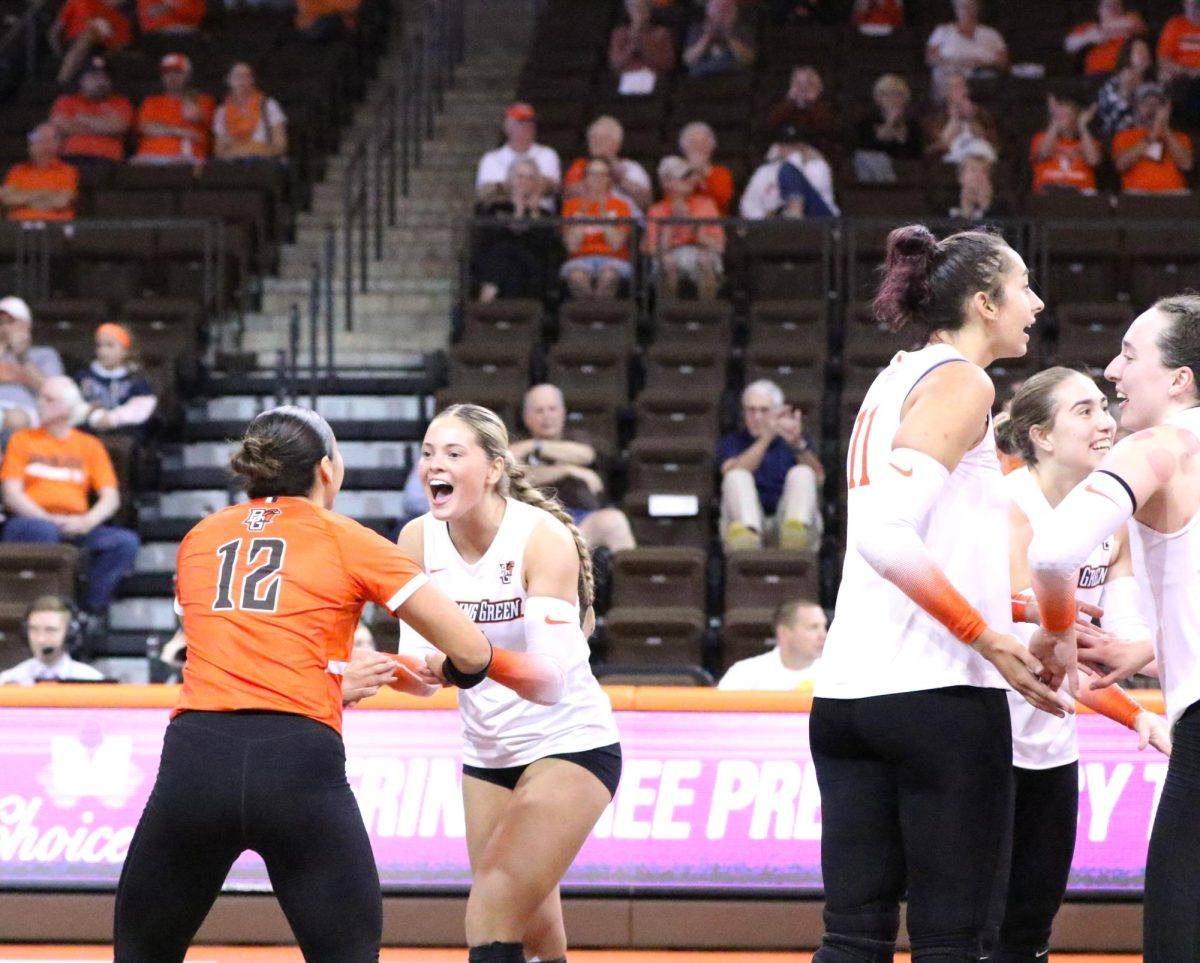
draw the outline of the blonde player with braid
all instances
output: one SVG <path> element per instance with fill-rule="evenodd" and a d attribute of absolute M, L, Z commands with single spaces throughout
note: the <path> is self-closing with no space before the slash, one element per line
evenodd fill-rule
<path fill-rule="evenodd" d="M 610 703 L 590 671 L 587 637 L 592 627 L 591 560 L 581 536 L 562 507 L 528 484 L 508 448 L 507 430 L 493 411 L 474 405 L 452 405 L 433 419 L 425 435 L 418 470 L 431 510 L 406 525 L 398 545 L 421 565 L 433 583 L 452 596 L 494 645 L 494 656 L 488 679 L 458 699 L 464 726 L 463 798 L 473 883 L 467 906 L 466 931 L 470 963 L 525 963 L 526 958 L 564 962 L 567 944 L 557 886 L 616 790 L 621 768 L 620 748 Z M 404 653 L 425 652 L 430 682 L 443 682 L 443 655 L 404 625 L 399 646 Z"/>

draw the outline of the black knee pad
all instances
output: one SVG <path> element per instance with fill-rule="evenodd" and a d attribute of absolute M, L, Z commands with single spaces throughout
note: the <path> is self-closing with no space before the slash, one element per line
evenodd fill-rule
<path fill-rule="evenodd" d="M 989 958 L 984 946 L 984 942 L 977 934 L 940 934 L 911 940 L 911 956 L 913 963 L 972 963 Z"/>
<path fill-rule="evenodd" d="M 826 909 L 824 913 L 825 931 L 821 947 L 814 956 L 814 963 L 890 963 L 894 954 L 896 937 L 899 926 L 899 910 L 882 910 L 874 912 L 839 914 Z"/>
<path fill-rule="evenodd" d="M 518 942 L 493 942 L 488 944 L 470 947 L 468 958 L 469 963 L 526 963 L 522 944 Z"/>
<path fill-rule="evenodd" d="M 988 956 L 989 963 L 1045 963 L 1049 950 L 1048 943 L 1038 946 L 1021 947 L 1011 946 L 1002 946 Z"/>

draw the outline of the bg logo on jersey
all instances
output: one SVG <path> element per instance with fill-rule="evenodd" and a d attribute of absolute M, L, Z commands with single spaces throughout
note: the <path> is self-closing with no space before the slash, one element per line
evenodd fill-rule
<path fill-rule="evenodd" d="M 517 598 L 504 600 L 459 601 L 458 604 L 465 614 L 475 623 L 497 623 L 511 621 L 523 618 L 523 599 Z"/>
<path fill-rule="evenodd" d="M 250 532 L 261 532 L 277 516 L 281 514 L 281 510 L 277 508 L 270 508 L 256 507 L 250 509 L 246 518 L 243 523 Z"/>

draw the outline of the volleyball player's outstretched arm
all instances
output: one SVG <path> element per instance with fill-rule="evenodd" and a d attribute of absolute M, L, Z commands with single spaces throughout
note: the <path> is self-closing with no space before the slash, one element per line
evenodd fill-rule
<path fill-rule="evenodd" d="M 966 453 L 978 444 L 985 432 L 995 390 L 983 370 L 965 362 L 943 364 L 928 374 L 909 395 L 887 464 L 872 469 L 872 483 L 862 491 L 863 521 L 858 547 L 866 562 L 956 636 L 994 664 L 1011 686 L 1034 706 L 1060 716 L 1070 710 L 1053 690 L 1035 677 L 1042 669 L 1018 639 L 990 628 L 974 605 L 954 587 L 919 536 L 924 520 L 936 502 L 948 478 Z"/>
<path fill-rule="evenodd" d="M 1175 427 L 1159 426 L 1122 439 L 1104 458 L 1098 467 L 1059 503 L 1030 543 L 1029 560 L 1033 586 L 1043 627 L 1035 633 L 1030 648 L 1044 666 L 1043 680 L 1057 686 L 1068 673 L 1074 678 L 1077 661 L 1074 594 L 1078 569 L 1097 545 L 1117 532 L 1139 508 L 1168 482 L 1178 466 L 1179 453 Z"/>

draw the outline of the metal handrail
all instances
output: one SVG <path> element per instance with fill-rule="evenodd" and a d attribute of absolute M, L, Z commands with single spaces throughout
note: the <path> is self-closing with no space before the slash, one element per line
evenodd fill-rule
<path fill-rule="evenodd" d="M 359 279 L 360 289 L 364 294 L 368 289 L 368 227 L 369 205 L 368 177 L 369 139 L 363 139 L 356 144 L 352 150 L 346 167 L 343 188 L 343 246 L 345 330 L 353 331 L 353 310 L 355 247 L 355 230 L 360 234 L 357 255 L 360 266 Z"/>
<path fill-rule="evenodd" d="M 24 67 L 26 80 L 34 79 L 37 71 L 38 45 L 38 27 L 42 14 L 50 4 L 51 0 L 34 0 L 18 19 L 0 39 L 0 60 L 11 60 L 13 52 L 20 42 L 24 42 L 25 48 Z"/>

